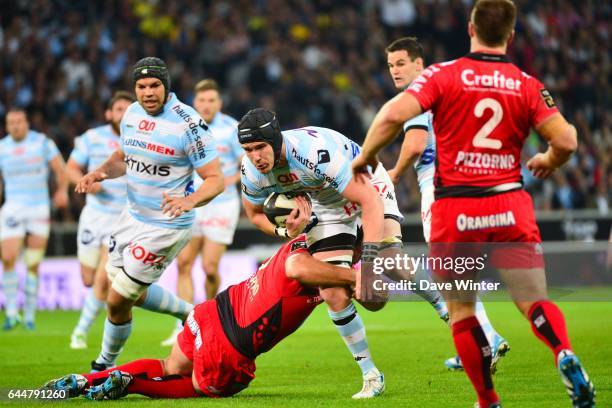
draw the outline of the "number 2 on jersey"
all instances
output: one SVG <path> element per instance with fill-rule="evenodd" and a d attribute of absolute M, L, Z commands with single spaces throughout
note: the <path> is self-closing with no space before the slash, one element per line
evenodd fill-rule
<path fill-rule="evenodd" d="M 501 105 L 497 100 L 490 98 L 484 98 L 477 103 L 474 109 L 475 116 L 479 118 L 483 116 L 485 111 L 489 109 L 493 110 L 493 115 L 491 117 L 480 129 L 475 135 L 472 144 L 476 147 L 493 149 L 497 150 L 502 148 L 502 142 L 499 140 L 487 138 L 493 131 L 498 124 L 503 120 L 503 109 Z"/>

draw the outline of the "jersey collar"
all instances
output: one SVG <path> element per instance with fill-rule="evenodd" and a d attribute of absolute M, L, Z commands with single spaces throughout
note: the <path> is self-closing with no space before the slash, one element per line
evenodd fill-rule
<path fill-rule="evenodd" d="M 494 62 L 500 62 L 507 63 L 511 62 L 509 58 L 506 54 L 498 54 L 478 52 L 471 52 L 464 57 L 468 58 L 481 61 Z"/>

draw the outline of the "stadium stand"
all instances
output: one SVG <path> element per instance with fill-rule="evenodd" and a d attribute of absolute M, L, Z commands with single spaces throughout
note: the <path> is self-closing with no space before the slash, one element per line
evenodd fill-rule
<path fill-rule="evenodd" d="M 423 41 L 428 64 L 460 56 L 468 51 L 466 24 L 470 1 L 400 0 L 374 0 L 212 1 L 187 0 L 180 3 L 139 0 L 94 2 L 82 0 L 0 1 L 0 118 L 13 104 L 28 109 L 32 127 L 51 136 L 65 156 L 70 152 L 75 137 L 88 128 L 103 121 L 104 106 L 114 90 L 131 88 L 126 68 L 143 55 L 159 55 L 172 67 L 173 88 L 182 100 L 190 101 L 194 83 L 204 77 L 215 77 L 225 91 L 225 110 L 237 118 L 256 105 L 276 110 L 287 128 L 308 124 L 332 127 L 360 142 L 375 112 L 394 92 L 386 67 L 383 48 L 398 36 L 416 35 Z M 511 57 L 523 70 L 542 78 L 566 116 L 577 126 L 581 143 L 577 154 L 553 179 L 542 182 L 525 173 L 524 180 L 539 209 L 564 209 L 595 208 L 602 214 L 608 213 L 612 190 L 612 125 L 609 90 L 611 55 L 609 47 L 611 6 L 609 2 L 564 0 L 516 1 L 520 11 L 517 29 L 520 34 L 510 50 Z M 398 189 L 398 200 L 404 212 L 419 210 L 417 182 L 411 174 Z M 54 216 L 56 220 L 74 220 L 82 205 L 82 197 L 72 197 L 72 210 Z M 532 134 L 525 156 L 543 149 L 543 142 Z M 400 146 L 396 143 L 383 159 L 388 164 Z M 2 120 L 0 133 L 5 134 Z"/>

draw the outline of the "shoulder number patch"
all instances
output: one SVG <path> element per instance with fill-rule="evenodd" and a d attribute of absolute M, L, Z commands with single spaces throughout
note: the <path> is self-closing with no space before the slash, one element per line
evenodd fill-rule
<path fill-rule="evenodd" d="M 548 90 L 544 88 L 539 91 L 542 98 L 546 104 L 548 108 L 552 108 L 556 106 L 556 105 L 552 96 Z"/>

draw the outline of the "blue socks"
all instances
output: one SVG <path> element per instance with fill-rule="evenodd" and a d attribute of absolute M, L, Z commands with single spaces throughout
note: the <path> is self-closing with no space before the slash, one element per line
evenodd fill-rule
<path fill-rule="evenodd" d="M 357 313 L 356 308 L 352 302 L 344 309 L 337 312 L 327 311 L 330 317 L 334 323 L 338 331 L 362 372 L 363 375 L 369 370 L 375 368 L 369 349 L 366 337 L 365 328 L 361 319 Z"/>

